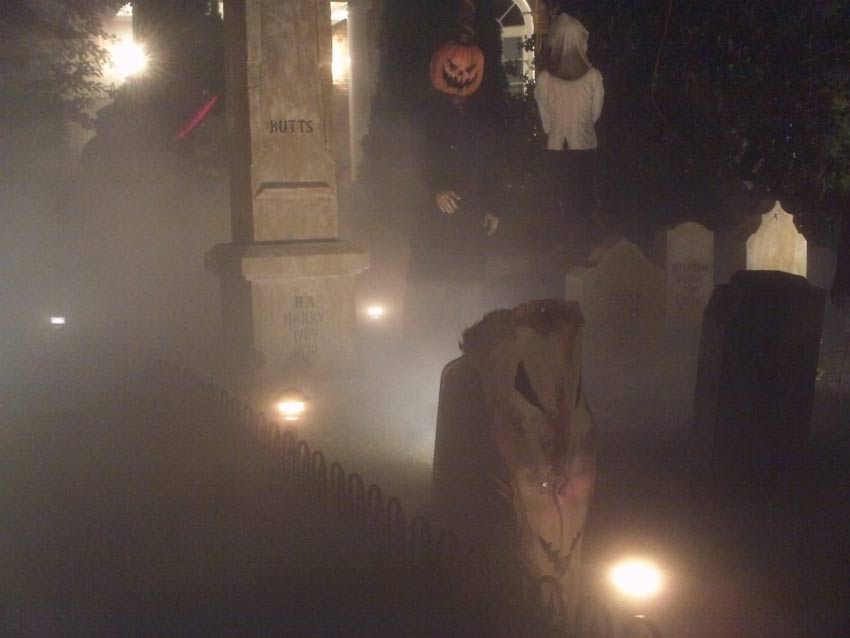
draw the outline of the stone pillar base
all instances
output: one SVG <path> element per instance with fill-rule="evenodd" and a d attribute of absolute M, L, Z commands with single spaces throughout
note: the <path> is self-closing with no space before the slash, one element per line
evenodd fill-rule
<path fill-rule="evenodd" d="M 229 346 L 253 358 L 253 367 L 272 373 L 286 372 L 294 366 L 309 366 L 320 372 L 335 372 L 351 368 L 355 362 L 355 276 L 369 267 L 369 255 L 349 242 L 337 240 L 216 245 L 206 256 L 206 267 L 221 278 L 224 337 Z"/>

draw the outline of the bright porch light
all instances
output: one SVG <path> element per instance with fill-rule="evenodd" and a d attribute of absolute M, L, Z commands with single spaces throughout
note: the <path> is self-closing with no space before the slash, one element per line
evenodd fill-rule
<path fill-rule="evenodd" d="M 147 67 L 148 61 L 148 57 L 147 53 L 142 45 L 132 40 L 124 40 L 122 39 L 113 44 L 110 48 L 111 63 L 114 70 L 123 80 L 143 72 Z"/>
<path fill-rule="evenodd" d="M 349 79 L 349 74 L 350 62 L 347 38 L 340 35 L 334 35 L 332 42 L 332 75 L 334 84 L 346 84 Z"/>

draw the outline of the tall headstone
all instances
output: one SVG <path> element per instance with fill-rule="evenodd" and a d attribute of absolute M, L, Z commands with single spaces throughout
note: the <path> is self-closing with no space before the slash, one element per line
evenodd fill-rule
<path fill-rule="evenodd" d="M 492 580 L 512 586 L 515 594 L 522 588 L 518 578 L 523 574 L 556 582 L 560 586 L 542 591 L 546 608 L 573 610 L 580 599 L 580 548 L 596 476 L 596 427 L 582 387 L 582 316 L 577 304 L 546 300 L 528 302 L 510 310 L 495 310 L 464 332 L 461 347 L 463 356 L 446 365 L 441 379 L 432 486 L 433 505 L 442 523 L 456 530 L 461 539 L 485 553 L 485 563 L 496 573 Z"/>
<path fill-rule="evenodd" d="M 773 270 L 786 272 L 806 277 L 807 269 L 807 243 L 805 237 L 796 229 L 793 216 L 784 210 L 778 200 L 773 209 L 763 215 L 759 228 L 747 241 L 747 270 Z"/>
<path fill-rule="evenodd" d="M 228 129 L 231 141 L 231 204 L 233 243 L 215 246 L 208 256 L 208 265 L 221 276 L 225 337 L 235 346 L 259 352 L 271 370 L 283 365 L 294 356 L 305 358 L 324 370 L 346 368 L 354 361 L 354 277 L 368 267 L 368 254 L 338 238 L 336 170 L 331 98 L 332 94 L 331 62 L 332 50 L 330 4 L 322 0 L 232 0 L 225 3 L 227 98 Z"/>
<path fill-rule="evenodd" d="M 651 343 L 660 336 L 664 326 L 665 304 L 665 282 L 664 271 L 648 261 L 638 246 L 625 239 L 621 239 L 604 254 L 600 263 L 590 268 L 579 267 L 568 272 L 565 281 L 565 295 L 568 300 L 579 301 L 585 320 L 587 338 L 613 348 Z"/>
<path fill-rule="evenodd" d="M 666 312 L 667 326 L 675 330 L 694 328 L 698 330 L 702 320 L 702 315 L 714 289 L 714 234 L 698 223 L 686 222 L 666 232 Z"/>
<path fill-rule="evenodd" d="M 745 483 L 774 482 L 782 472 L 792 469 L 800 459 L 806 443 L 813 402 L 825 296 L 825 291 L 809 284 L 804 278 L 779 271 L 738 271 L 729 284 L 717 286 L 705 313 L 701 339 L 694 411 L 695 430 L 705 459 L 709 460 L 718 476 L 742 479 Z"/>

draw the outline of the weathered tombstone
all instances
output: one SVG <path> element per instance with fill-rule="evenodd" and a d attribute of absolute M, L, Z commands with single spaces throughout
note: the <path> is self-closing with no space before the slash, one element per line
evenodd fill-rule
<path fill-rule="evenodd" d="M 208 267 L 221 276 L 225 337 L 231 344 L 248 351 L 259 351 L 270 369 L 278 369 L 293 357 L 307 357 L 319 370 L 346 368 L 354 361 L 354 276 L 368 267 L 368 254 L 339 239 L 331 98 L 331 26 L 329 2 L 318 0 L 233 0 L 225 4 L 227 103 L 228 126 L 231 142 L 231 194 L 233 243 L 215 246 L 208 255 Z"/>
<path fill-rule="evenodd" d="M 666 312 L 667 326 L 675 330 L 682 329 L 699 329 L 703 312 L 714 289 L 714 234 L 703 226 L 693 222 L 686 222 L 666 232 Z"/>
<path fill-rule="evenodd" d="M 595 480 L 596 442 L 595 426 L 581 385 L 581 336 L 583 320 L 577 304 L 549 300 L 526 303 L 511 310 L 493 311 L 464 333 L 461 348 L 464 355 L 447 365 L 441 378 L 432 487 L 433 504 L 442 521 L 458 531 L 464 541 L 487 552 L 485 564 L 502 571 L 494 580 L 531 579 L 535 585 L 546 579 L 555 579 L 564 599 L 540 601 L 557 608 L 573 609 L 578 601 L 578 577 L 581 540 Z M 554 595 L 558 588 L 549 588 L 548 595 Z"/>
<path fill-rule="evenodd" d="M 718 477 L 735 478 L 751 483 L 774 483 L 782 472 L 792 469 L 799 460 L 806 444 L 814 396 L 825 292 L 809 284 L 804 278 L 779 271 L 739 271 L 728 284 L 717 286 L 704 315 L 694 409 L 695 430 L 703 458 L 710 462 Z"/>
<path fill-rule="evenodd" d="M 586 334 L 588 338 L 612 348 L 652 343 L 663 331 L 665 308 L 665 286 L 663 270 L 649 262 L 639 248 L 629 240 L 621 239 L 605 253 L 599 264 L 589 268 L 580 267 L 572 270 L 567 274 L 565 282 L 565 297 L 579 302 L 586 322 Z"/>
<path fill-rule="evenodd" d="M 773 209 L 763 215 L 759 228 L 747 241 L 747 270 L 773 270 L 786 272 L 806 277 L 807 267 L 807 243 L 805 237 L 799 232 L 794 224 L 793 215 L 787 213 L 777 201 Z"/>

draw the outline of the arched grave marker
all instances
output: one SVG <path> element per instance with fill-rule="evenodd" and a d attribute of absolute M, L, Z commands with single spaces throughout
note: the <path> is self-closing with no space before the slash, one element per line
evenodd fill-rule
<path fill-rule="evenodd" d="M 607 251 L 599 264 L 589 268 L 577 268 L 566 274 L 566 299 L 578 301 L 585 319 L 586 337 L 610 348 L 651 343 L 659 336 L 663 328 L 665 312 L 665 278 L 663 270 L 649 262 L 639 247 L 625 239 L 621 239 Z"/>
<path fill-rule="evenodd" d="M 696 222 L 685 222 L 666 232 L 666 320 L 668 328 L 677 329 L 699 329 L 703 312 L 708 303 L 714 288 L 714 233 Z"/>
<path fill-rule="evenodd" d="M 796 228 L 793 216 L 782 208 L 778 200 L 772 210 L 764 214 L 758 230 L 747 239 L 747 270 L 768 270 L 781 271 L 806 277 L 807 271 L 807 240 Z"/>

